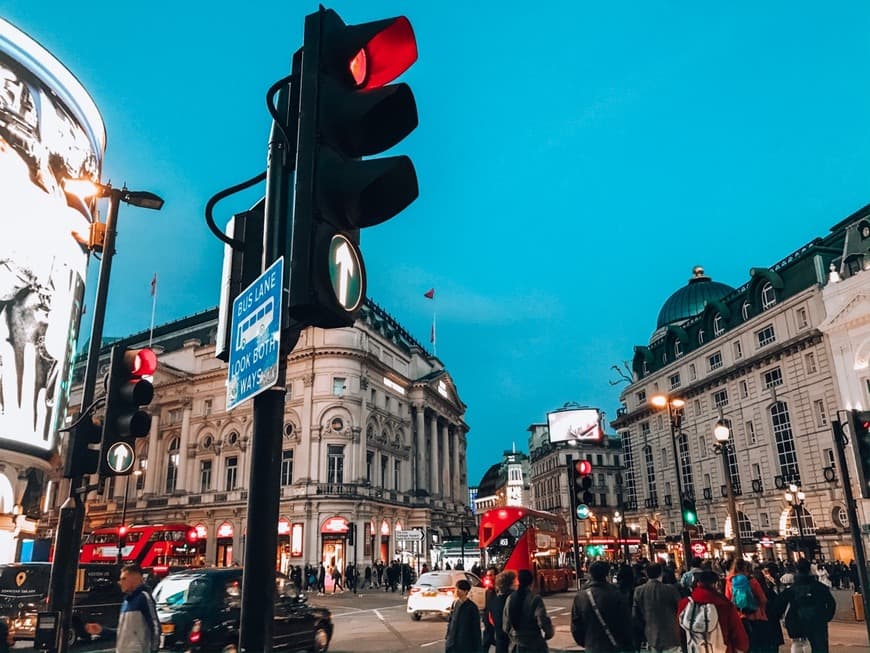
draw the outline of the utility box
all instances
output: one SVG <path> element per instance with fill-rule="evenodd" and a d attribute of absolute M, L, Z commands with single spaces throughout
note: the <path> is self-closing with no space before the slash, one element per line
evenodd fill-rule
<path fill-rule="evenodd" d="M 864 621 L 865 617 L 863 601 L 862 595 L 858 593 L 853 593 L 852 597 L 853 603 L 853 610 L 855 617 L 855 621 Z"/>

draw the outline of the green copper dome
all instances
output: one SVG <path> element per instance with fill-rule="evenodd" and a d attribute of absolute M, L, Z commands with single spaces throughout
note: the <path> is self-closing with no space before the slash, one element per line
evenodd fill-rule
<path fill-rule="evenodd" d="M 659 313 L 657 321 L 657 329 L 671 324 L 678 323 L 701 313 L 707 302 L 720 299 L 732 292 L 733 288 L 725 284 L 713 281 L 705 275 L 702 267 L 694 267 L 693 276 L 686 285 L 675 292 L 666 300 Z"/>

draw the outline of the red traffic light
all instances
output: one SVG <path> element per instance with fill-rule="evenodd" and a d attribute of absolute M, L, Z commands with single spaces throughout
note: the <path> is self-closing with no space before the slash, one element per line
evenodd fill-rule
<path fill-rule="evenodd" d="M 358 88 L 375 88 L 390 83 L 411 66 L 417 59 L 418 55 L 415 36 L 410 23 L 405 16 L 393 18 L 357 26 L 347 26 L 348 34 L 351 40 L 371 34 L 349 62 L 349 69 L 354 82 Z"/>
<path fill-rule="evenodd" d="M 127 535 L 128 530 L 127 526 L 123 525 L 119 527 L 119 536 L 123 537 Z"/>
<path fill-rule="evenodd" d="M 155 352 L 148 348 L 144 348 L 136 350 L 132 349 L 126 351 L 124 355 L 124 361 L 131 374 L 139 377 L 153 375 L 157 368 L 157 356 Z"/>
<path fill-rule="evenodd" d="M 590 461 L 586 460 L 582 460 L 575 463 L 575 469 L 578 474 L 583 475 L 589 475 L 592 471 L 592 465 Z"/>

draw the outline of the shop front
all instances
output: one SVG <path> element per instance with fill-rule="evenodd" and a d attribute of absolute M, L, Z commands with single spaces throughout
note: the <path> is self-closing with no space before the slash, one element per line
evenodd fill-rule
<path fill-rule="evenodd" d="M 320 528 L 321 538 L 321 550 L 320 561 L 326 569 L 325 586 L 325 592 L 334 591 L 333 573 L 337 570 L 343 574 L 347 563 L 346 553 L 348 544 L 347 539 L 350 523 L 346 518 L 339 516 L 334 516 L 325 520 Z"/>
<path fill-rule="evenodd" d="M 223 522 L 218 527 L 216 531 L 216 550 L 215 565 L 218 567 L 226 567 L 233 565 L 233 548 L 234 528 L 232 524 L 228 522 Z"/>

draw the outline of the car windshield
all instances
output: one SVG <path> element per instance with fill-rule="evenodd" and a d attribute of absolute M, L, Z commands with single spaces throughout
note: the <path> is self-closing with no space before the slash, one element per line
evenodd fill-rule
<path fill-rule="evenodd" d="M 436 587 L 452 586 L 454 583 L 450 574 L 423 573 L 420 577 L 416 584 L 419 585 L 426 585 Z"/>
<path fill-rule="evenodd" d="M 208 592 L 208 582 L 205 578 L 197 576 L 174 577 L 170 576 L 164 579 L 157 585 L 153 596 L 158 605 L 170 606 L 196 604 L 204 602 Z"/>

